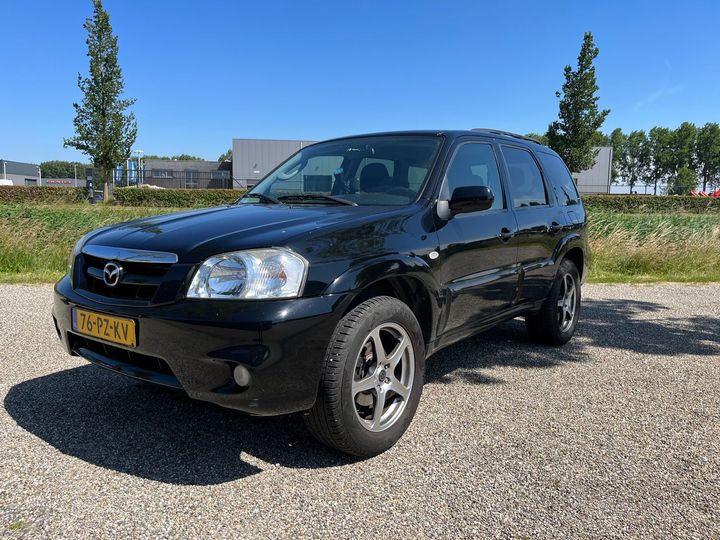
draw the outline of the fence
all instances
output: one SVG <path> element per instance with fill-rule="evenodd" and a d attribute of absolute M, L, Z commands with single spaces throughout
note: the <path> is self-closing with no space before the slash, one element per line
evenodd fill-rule
<path fill-rule="evenodd" d="M 230 175 L 230 171 L 225 170 L 207 171 L 198 171 L 186 170 L 182 171 L 164 170 L 144 170 L 140 171 L 134 170 L 114 171 L 114 187 L 134 187 L 142 185 L 150 185 L 170 189 L 226 189 L 241 188 L 240 184 L 235 185 Z"/>

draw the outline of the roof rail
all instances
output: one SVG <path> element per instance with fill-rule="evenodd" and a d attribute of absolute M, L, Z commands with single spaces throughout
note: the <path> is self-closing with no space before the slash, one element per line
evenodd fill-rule
<path fill-rule="evenodd" d="M 520 139 L 537 143 L 542 144 L 541 142 L 533 138 L 523 135 L 515 133 L 500 130 L 489 128 L 473 128 L 472 131 L 498 135 L 502 135 Z"/>

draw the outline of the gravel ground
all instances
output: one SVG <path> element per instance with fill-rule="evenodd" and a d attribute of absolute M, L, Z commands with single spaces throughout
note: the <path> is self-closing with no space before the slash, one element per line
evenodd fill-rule
<path fill-rule="evenodd" d="M 0 286 L 0 537 L 54 538 L 229 537 L 437 538 L 484 537 L 518 538 L 649 537 L 720 538 L 720 285 L 656 285 L 652 286 L 586 286 L 579 332 L 570 344 L 556 350 L 528 343 L 522 322 L 512 321 L 485 335 L 446 349 L 429 359 L 427 382 L 416 419 L 400 443 L 382 456 L 363 461 L 349 459 L 320 447 L 304 430 L 300 417 L 249 418 L 116 376 L 62 353 L 49 320 L 50 286 Z"/>

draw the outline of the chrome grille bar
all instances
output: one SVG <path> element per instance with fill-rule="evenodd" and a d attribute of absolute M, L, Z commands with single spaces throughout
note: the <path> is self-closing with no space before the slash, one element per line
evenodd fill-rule
<path fill-rule="evenodd" d="M 178 263 L 178 256 L 174 253 L 144 250 L 95 245 L 87 245 L 82 248 L 82 253 L 95 257 L 110 260 L 143 263 L 170 264 Z"/>

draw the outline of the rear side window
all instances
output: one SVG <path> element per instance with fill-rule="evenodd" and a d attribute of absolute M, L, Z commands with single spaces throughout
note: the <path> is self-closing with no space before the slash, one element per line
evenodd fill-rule
<path fill-rule="evenodd" d="M 488 186 L 494 194 L 494 201 L 491 209 L 504 209 L 504 199 L 502 185 L 499 174 L 498 166 L 494 151 L 489 144 L 479 143 L 466 143 L 459 147 L 446 173 L 447 180 L 443 197 L 447 199 L 451 197 L 454 190 L 459 187 L 476 186 Z"/>
<path fill-rule="evenodd" d="M 509 172 L 509 189 L 512 194 L 515 208 L 546 205 L 548 201 L 543 180 L 540 170 L 530 152 L 514 147 L 503 146 L 502 149 Z"/>
<path fill-rule="evenodd" d="M 579 195 L 574 181 L 563 161 L 559 157 L 539 151 L 538 156 L 547 176 L 549 179 L 555 191 L 559 203 L 567 206 L 576 205 L 580 203 Z"/>

